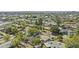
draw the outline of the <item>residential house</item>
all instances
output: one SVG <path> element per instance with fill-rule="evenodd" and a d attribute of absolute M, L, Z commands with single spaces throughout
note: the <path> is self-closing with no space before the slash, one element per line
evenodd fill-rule
<path fill-rule="evenodd" d="M 54 41 L 48 41 L 44 43 L 47 48 L 62 48 L 63 47 L 64 49 L 65 45 L 65 44 L 60 42 Z"/>
<path fill-rule="evenodd" d="M 44 26 L 56 25 L 58 24 L 54 21 L 50 19 L 52 18 L 44 18 L 43 22 Z"/>

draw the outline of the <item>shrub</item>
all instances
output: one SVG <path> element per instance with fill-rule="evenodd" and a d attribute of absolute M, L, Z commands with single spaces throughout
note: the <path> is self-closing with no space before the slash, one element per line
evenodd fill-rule
<path fill-rule="evenodd" d="M 58 35 L 57 38 L 57 39 L 59 42 L 63 42 L 63 38 L 62 35 Z"/>
<path fill-rule="evenodd" d="M 70 37 L 66 39 L 65 38 L 64 44 L 65 42 L 66 47 L 75 48 L 79 48 L 79 36 L 77 35 L 72 36 L 74 37 Z"/>
<path fill-rule="evenodd" d="M 16 35 L 16 36 L 12 41 L 12 45 L 16 47 L 20 44 L 20 42 L 24 40 L 23 33 L 22 32 L 18 32 Z"/>
<path fill-rule="evenodd" d="M 60 31 L 58 27 L 59 26 L 52 26 L 50 29 L 50 31 L 53 32 L 51 33 L 55 35 L 59 34 L 59 30 Z"/>
<path fill-rule="evenodd" d="M 29 36 L 33 36 L 34 34 L 35 33 L 40 31 L 36 28 L 29 28 L 29 31 L 28 29 Z"/>
<path fill-rule="evenodd" d="M 4 36 L 4 40 L 6 40 L 7 41 L 11 39 L 9 38 L 11 38 L 9 34 L 7 34 Z"/>
<path fill-rule="evenodd" d="M 38 38 L 37 36 L 33 42 L 33 45 L 37 45 L 41 43 L 39 36 Z"/>
<path fill-rule="evenodd" d="M 7 41 L 10 40 L 11 36 L 10 38 L 10 35 L 3 32 L 0 32 L 0 34 L 4 35 L 3 36 L 3 39 Z"/>

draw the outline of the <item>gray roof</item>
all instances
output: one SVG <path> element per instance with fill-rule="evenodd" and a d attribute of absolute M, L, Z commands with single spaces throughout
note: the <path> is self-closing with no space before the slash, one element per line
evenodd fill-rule
<path fill-rule="evenodd" d="M 46 41 L 48 42 L 44 43 L 46 47 L 57 48 L 61 48 L 65 47 L 64 43 L 59 42 L 55 41 Z"/>
<path fill-rule="evenodd" d="M 41 44 L 33 46 L 36 48 L 40 48 L 41 46 Z"/>
<path fill-rule="evenodd" d="M 11 45 L 11 41 L 9 41 L 0 45 L 0 48 L 6 48 L 11 47 L 12 43 Z"/>

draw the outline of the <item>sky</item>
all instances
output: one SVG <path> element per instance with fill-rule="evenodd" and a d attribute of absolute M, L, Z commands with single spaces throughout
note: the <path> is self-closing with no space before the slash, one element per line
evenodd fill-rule
<path fill-rule="evenodd" d="M 0 0 L 0 11 L 79 11 L 79 1 L 77 0 Z"/>

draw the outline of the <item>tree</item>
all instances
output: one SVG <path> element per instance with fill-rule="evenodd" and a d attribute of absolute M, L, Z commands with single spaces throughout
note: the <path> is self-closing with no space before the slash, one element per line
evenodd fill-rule
<path fill-rule="evenodd" d="M 35 45 L 39 45 L 41 43 L 40 38 L 36 37 L 34 41 L 32 42 L 34 46 Z"/>
<path fill-rule="evenodd" d="M 11 38 L 9 34 L 7 34 L 4 36 L 4 40 L 6 40 L 7 41 L 11 39 L 9 38 Z"/>
<path fill-rule="evenodd" d="M 26 22 L 25 21 L 21 21 L 20 25 L 21 27 L 21 28 L 25 29 L 26 25 Z"/>
<path fill-rule="evenodd" d="M 59 42 L 63 42 L 63 38 L 62 35 L 58 35 L 57 38 L 57 39 Z"/>
<path fill-rule="evenodd" d="M 22 32 L 18 32 L 16 35 L 16 36 L 12 41 L 12 45 L 16 47 L 18 47 L 20 43 L 20 42 L 24 40 L 24 37 Z"/>
<path fill-rule="evenodd" d="M 37 25 L 42 25 L 43 23 L 43 19 L 42 18 L 38 18 L 35 23 Z"/>
<path fill-rule="evenodd" d="M 50 30 L 52 33 L 52 34 L 56 35 L 60 33 L 60 28 L 59 30 L 58 26 L 52 26 L 50 29 Z"/>
<path fill-rule="evenodd" d="M 55 15 L 55 20 L 54 20 L 57 24 L 57 26 L 60 26 L 61 22 L 61 19 L 57 16 L 59 15 Z"/>
<path fill-rule="evenodd" d="M 37 18 L 37 16 L 32 16 L 32 18 Z"/>
<path fill-rule="evenodd" d="M 72 37 L 68 37 L 67 40 L 66 38 L 64 42 L 66 46 L 66 47 L 75 48 L 79 48 L 79 35 L 75 35 Z"/>
<path fill-rule="evenodd" d="M 29 36 L 33 36 L 34 34 L 35 33 L 40 31 L 36 28 L 29 28 L 29 31 L 28 29 Z"/>
<path fill-rule="evenodd" d="M 36 19 L 35 24 L 36 25 L 38 25 L 38 21 Z"/>
<path fill-rule="evenodd" d="M 5 27 L 5 29 L 7 33 L 16 34 L 18 31 L 18 27 L 14 24 L 10 24 L 9 26 Z"/>
<path fill-rule="evenodd" d="M 3 36 L 3 39 L 7 41 L 10 40 L 11 36 L 10 35 L 3 32 L 0 32 L 0 34 L 4 35 Z"/>
<path fill-rule="evenodd" d="M 39 25 L 42 25 L 43 21 L 43 19 L 41 18 L 37 19 L 39 20 Z"/>
<path fill-rule="evenodd" d="M 18 31 L 18 30 L 17 26 L 13 25 L 11 27 L 11 32 L 13 33 L 17 33 Z"/>
<path fill-rule="evenodd" d="M 19 37 L 15 37 L 12 41 L 12 46 L 17 47 L 18 47 L 18 46 L 20 43 Z"/>
<path fill-rule="evenodd" d="M 78 36 L 79 34 L 79 29 L 78 27 L 75 31 Z"/>

